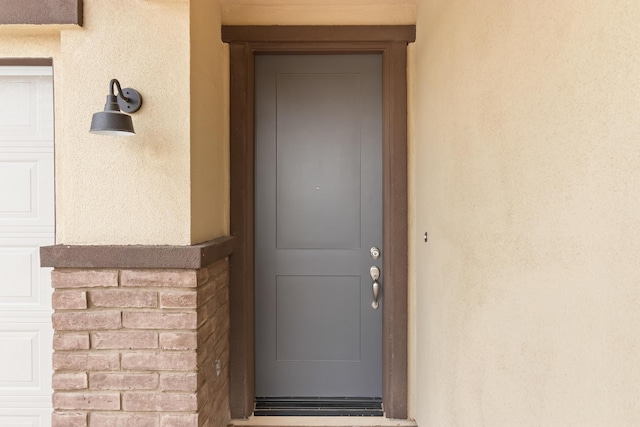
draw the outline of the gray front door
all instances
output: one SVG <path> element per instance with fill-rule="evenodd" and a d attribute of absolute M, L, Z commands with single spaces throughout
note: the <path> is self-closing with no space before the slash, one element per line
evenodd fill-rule
<path fill-rule="evenodd" d="M 372 246 L 382 249 L 382 57 L 378 54 L 365 55 L 257 55 L 255 59 L 256 193 L 255 247 L 256 395 L 263 397 L 380 397 L 382 387 L 382 282 L 378 309 L 373 308 L 373 281 L 369 273 L 372 266 L 382 267 L 382 256 L 374 260 L 370 253 Z"/>

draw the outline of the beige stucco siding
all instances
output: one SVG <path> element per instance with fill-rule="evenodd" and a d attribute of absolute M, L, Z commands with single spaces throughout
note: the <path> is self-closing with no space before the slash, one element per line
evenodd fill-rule
<path fill-rule="evenodd" d="M 223 23 L 231 25 L 390 25 L 415 24 L 416 14 L 416 0 L 221 0 Z"/>
<path fill-rule="evenodd" d="M 190 70 L 191 92 L 191 236 L 191 242 L 196 243 L 229 234 L 229 63 L 228 46 L 222 42 L 220 33 L 221 21 L 220 5 L 216 1 L 204 0 L 191 0 L 190 15 L 191 65 Z"/>
<path fill-rule="evenodd" d="M 640 424 L 640 327 L 640 278 L 638 259 L 640 252 L 640 52 L 640 5 L 634 1 L 596 2 L 574 0 L 561 2 L 435 1 L 420 2 L 417 38 L 411 64 L 412 186 L 412 272 L 415 391 L 412 412 L 420 425 L 455 426 L 630 426 Z M 429 231 L 429 243 L 422 242 L 423 231 Z"/>
<path fill-rule="evenodd" d="M 61 57 L 54 65 L 63 75 L 55 77 L 66 89 L 56 104 L 56 121 L 62 125 L 62 133 L 56 135 L 57 223 L 57 242 L 68 244 L 190 244 L 190 83 L 189 8 L 187 3 L 84 0 L 84 27 L 79 30 L 61 32 Z M 133 137 L 106 137 L 87 133 L 92 114 L 102 109 L 111 78 L 118 78 L 123 85 L 136 88 L 143 95 L 143 108 L 132 117 L 137 135 Z"/>
<path fill-rule="evenodd" d="M 36 57 L 50 58 L 58 55 L 60 48 L 59 30 L 55 29 L 41 28 L 35 26 L 17 25 L 8 25 L 4 26 L 0 26 L 0 57 L 5 58 L 12 58 L 19 57 L 23 58 Z"/>

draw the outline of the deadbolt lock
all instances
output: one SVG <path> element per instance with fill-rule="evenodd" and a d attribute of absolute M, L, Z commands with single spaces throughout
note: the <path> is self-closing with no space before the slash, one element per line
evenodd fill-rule
<path fill-rule="evenodd" d="M 377 260 L 380 256 L 380 249 L 374 246 L 370 249 L 370 255 L 372 259 Z"/>

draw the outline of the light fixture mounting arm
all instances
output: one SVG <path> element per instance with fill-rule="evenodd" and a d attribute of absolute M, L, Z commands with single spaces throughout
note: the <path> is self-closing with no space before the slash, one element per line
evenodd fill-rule
<path fill-rule="evenodd" d="M 139 92 L 132 88 L 128 88 L 122 89 L 118 79 L 111 79 L 109 86 L 109 96 L 116 97 L 115 90 L 113 89 L 117 88 L 117 102 L 121 111 L 131 114 L 137 112 L 141 108 L 142 102 L 142 98 Z"/>

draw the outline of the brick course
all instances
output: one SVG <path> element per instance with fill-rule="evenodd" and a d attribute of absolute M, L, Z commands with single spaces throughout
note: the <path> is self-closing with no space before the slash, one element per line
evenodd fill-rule
<path fill-rule="evenodd" d="M 52 322 L 54 330 L 58 331 L 71 330 L 101 330 L 120 329 L 122 323 L 121 316 L 121 312 L 117 311 L 102 311 L 64 312 L 56 311 L 52 317 Z"/>
<path fill-rule="evenodd" d="M 118 270 L 112 270 L 68 269 L 57 269 L 51 272 L 51 282 L 53 288 L 81 288 L 104 287 L 118 287 Z"/>
<path fill-rule="evenodd" d="M 198 427 L 198 415 L 175 415 L 163 415 L 161 427 Z M 199 425 L 205 425 L 204 423 Z"/>
<path fill-rule="evenodd" d="M 198 286 L 198 273 L 194 270 L 161 270 L 142 269 L 138 270 L 125 270 L 121 271 L 120 280 L 120 286 L 126 287 L 161 288 L 194 288 Z"/>
<path fill-rule="evenodd" d="M 86 389 L 88 386 L 87 374 L 83 372 L 81 373 L 56 373 L 53 375 L 52 384 L 53 388 L 57 390 L 75 390 Z"/>
<path fill-rule="evenodd" d="M 95 332 L 91 333 L 92 349 L 153 349 L 158 348 L 158 333 L 150 331 L 105 331 L 103 332 Z"/>
<path fill-rule="evenodd" d="M 228 344 L 229 324 L 228 301 L 228 262 L 221 260 L 199 270 L 117 269 L 57 269 L 52 272 L 54 314 L 53 397 L 54 412 L 52 418 L 52 427 L 174 427 L 227 426 L 229 419 L 228 386 Z M 219 376 L 216 372 L 216 361 L 222 368 Z"/>
<path fill-rule="evenodd" d="M 54 350 L 88 350 L 90 346 L 89 335 L 88 333 L 66 333 L 64 334 L 55 334 L 53 340 L 53 346 Z"/>
<path fill-rule="evenodd" d="M 89 375 L 89 385 L 92 390 L 154 390 L 158 388 L 159 380 L 159 373 L 153 373 L 109 372 L 96 372 Z"/>
<path fill-rule="evenodd" d="M 87 303 L 86 292 L 84 291 L 64 290 L 66 291 L 56 290 L 52 296 L 52 308 L 64 310 L 65 309 L 87 309 Z"/>
<path fill-rule="evenodd" d="M 135 414 L 127 413 L 121 414 L 115 413 L 102 413 L 96 412 L 90 414 L 90 427 L 159 427 L 159 420 L 157 415 L 143 414 Z"/>
<path fill-rule="evenodd" d="M 160 306 L 163 308 L 197 308 L 197 292 L 160 292 Z"/>
<path fill-rule="evenodd" d="M 118 353 L 86 352 L 59 352 L 55 351 L 53 355 L 53 367 L 54 371 L 94 371 L 115 370 L 120 368 L 120 359 Z"/>
<path fill-rule="evenodd" d="M 175 374 L 169 373 L 163 373 L 160 377 L 160 388 L 165 391 L 175 391 L 196 392 L 198 387 L 197 375 L 193 373 L 184 374 L 184 373 Z"/>
<path fill-rule="evenodd" d="M 124 392 L 122 399 L 122 403 L 124 411 L 149 411 L 172 412 L 186 412 L 197 410 L 196 401 L 196 395 L 192 393 L 142 392 Z"/>
<path fill-rule="evenodd" d="M 164 350 L 189 350 L 197 348 L 197 333 L 189 331 L 190 332 L 166 332 L 160 333 L 159 339 L 160 343 L 160 348 Z"/>
<path fill-rule="evenodd" d="M 120 409 L 120 393 L 99 393 L 77 392 L 54 392 L 53 397 L 53 406 L 57 409 L 90 410 L 94 409 L 101 410 L 116 410 Z"/>
<path fill-rule="evenodd" d="M 158 304 L 158 296 L 157 292 L 140 290 L 127 291 L 127 290 L 118 289 L 116 290 L 98 290 L 89 292 L 91 305 L 95 307 L 118 308 L 155 308 Z"/>
<path fill-rule="evenodd" d="M 121 360 L 122 368 L 128 370 L 151 371 L 192 371 L 197 368 L 196 359 L 196 353 L 192 351 L 186 352 L 174 352 L 165 351 L 161 352 L 140 352 L 124 353 Z"/>
<path fill-rule="evenodd" d="M 52 414 L 52 426 L 79 427 L 87 427 L 87 413 L 65 412 L 56 412 Z"/>
<path fill-rule="evenodd" d="M 145 329 L 194 329 L 197 327 L 196 312 L 174 312 L 152 311 L 138 311 L 134 312 L 124 312 L 122 321 L 124 328 Z"/>

